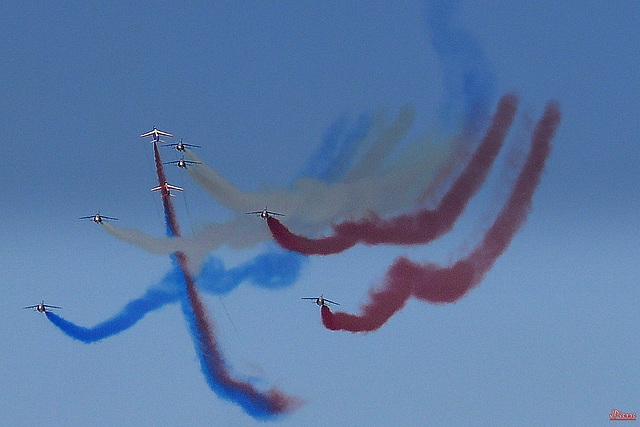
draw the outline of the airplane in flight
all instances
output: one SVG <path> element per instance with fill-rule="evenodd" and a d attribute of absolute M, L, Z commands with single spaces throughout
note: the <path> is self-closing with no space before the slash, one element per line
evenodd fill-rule
<path fill-rule="evenodd" d="M 116 218 L 102 215 L 98 212 L 97 214 L 89 216 L 80 217 L 79 219 L 90 219 L 96 223 L 102 223 L 104 219 L 105 220 L 119 220 Z"/>
<path fill-rule="evenodd" d="M 43 300 L 40 304 L 24 307 L 22 308 L 25 309 L 33 309 L 36 311 L 43 313 L 47 311 L 47 309 L 61 309 L 61 307 L 49 305 L 44 304 Z"/>
<path fill-rule="evenodd" d="M 201 146 L 197 145 L 190 144 L 184 143 L 182 137 L 178 143 L 167 144 L 163 146 L 170 147 L 174 147 L 179 151 L 185 151 L 185 147 L 194 148 L 201 148 Z"/>
<path fill-rule="evenodd" d="M 166 180 L 163 185 L 151 189 L 152 193 L 154 191 L 159 191 L 163 189 L 166 190 L 166 194 L 172 197 L 176 197 L 174 195 L 170 193 L 170 190 L 184 191 L 183 190 L 182 188 L 170 185 Z M 163 196 L 164 198 L 164 193 Z"/>
<path fill-rule="evenodd" d="M 336 305 L 340 305 L 339 303 L 326 299 L 325 299 L 322 294 L 320 297 L 303 297 L 300 299 L 313 300 L 319 306 L 328 306 L 327 302 L 328 303 L 331 303 Z"/>
<path fill-rule="evenodd" d="M 273 212 L 267 210 L 266 206 L 265 209 L 261 211 L 248 212 L 245 214 L 252 215 L 259 215 L 260 217 L 261 218 L 266 220 L 269 216 L 273 215 L 280 216 L 285 216 L 284 214 Z"/>
<path fill-rule="evenodd" d="M 183 158 L 182 158 L 179 160 L 167 162 L 162 163 L 165 164 L 175 164 L 179 167 L 182 168 L 186 168 L 188 164 L 201 164 L 201 162 L 186 160 Z"/>
<path fill-rule="evenodd" d="M 162 136 L 173 137 L 173 135 L 169 133 L 158 130 L 155 125 L 151 131 L 141 135 L 141 139 L 142 138 L 150 136 L 153 136 L 153 141 L 158 142 L 164 142 L 159 139 L 161 135 Z"/>

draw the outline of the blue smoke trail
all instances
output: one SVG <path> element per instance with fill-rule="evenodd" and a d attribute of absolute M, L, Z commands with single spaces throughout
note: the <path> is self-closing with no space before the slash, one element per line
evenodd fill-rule
<path fill-rule="evenodd" d="M 226 270 L 221 260 L 213 257 L 205 264 L 200 275 L 197 279 L 197 284 L 204 290 L 212 294 L 227 294 L 247 280 L 257 286 L 273 289 L 281 288 L 293 285 L 299 275 L 304 257 L 294 253 L 279 252 L 262 254 L 240 266 Z M 148 313 L 158 309 L 167 304 L 173 303 L 183 298 L 184 291 L 180 288 L 182 273 L 176 265 L 158 284 L 147 290 L 144 295 L 129 302 L 114 316 L 92 327 L 85 327 L 77 325 L 51 312 L 46 312 L 47 318 L 67 335 L 85 343 L 92 343 L 117 334 L 131 327 L 144 317 Z"/>
<path fill-rule="evenodd" d="M 329 128 L 324 137 L 321 145 L 314 155 L 310 157 L 305 168 L 300 177 L 307 177 L 316 178 L 327 183 L 332 183 L 337 181 L 345 175 L 357 151 L 358 146 L 365 140 L 371 129 L 372 123 L 370 114 L 366 113 L 362 113 L 351 127 L 348 127 L 348 116 L 344 115 L 337 119 Z"/>
<path fill-rule="evenodd" d="M 85 343 L 91 343 L 96 342 L 119 333 L 129 328 L 143 318 L 146 314 L 159 308 L 168 303 L 175 301 L 178 296 L 176 292 L 170 292 L 157 289 L 149 289 L 142 297 L 129 301 L 117 315 L 91 328 L 79 326 L 49 311 L 45 312 L 48 319 L 63 332 L 69 336 Z"/>
<path fill-rule="evenodd" d="M 206 354 L 206 350 L 201 347 L 201 342 L 206 341 L 197 326 L 198 322 L 192 305 L 189 301 L 185 291 L 181 307 L 189 328 L 201 365 L 201 370 L 211 390 L 215 392 L 217 396 L 233 402 L 238 405 L 249 415 L 256 419 L 265 421 L 272 420 L 285 413 L 297 408 L 302 402 L 288 396 L 274 388 L 263 393 L 258 392 L 251 380 L 243 381 L 233 380 L 228 374 L 229 368 L 224 360 L 220 358 L 211 359 L 211 354 Z M 216 342 L 210 342 L 209 345 L 217 346 Z"/>
<path fill-rule="evenodd" d="M 231 401 L 240 406 L 244 411 L 255 419 L 268 420 L 296 409 L 302 403 L 297 399 L 289 396 L 273 387 L 265 392 L 259 391 L 251 379 L 243 380 L 233 378 L 230 373 L 230 368 L 220 352 L 211 321 L 192 281 L 180 266 L 184 264 L 177 259 L 180 255 L 171 256 L 177 268 L 182 275 L 178 274 L 178 279 L 184 290 L 181 307 L 191 335 L 197 355 L 200 361 L 201 370 L 211 390 L 215 392 L 217 396 Z M 244 275 L 238 271 L 236 277 L 240 278 L 246 275 L 250 275 L 252 271 L 245 271 Z"/>
<path fill-rule="evenodd" d="M 445 96 L 441 107 L 440 118 L 445 127 L 452 127 L 462 122 L 465 129 L 474 133 L 480 132 L 489 116 L 490 108 L 495 100 L 496 86 L 494 74 L 479 43 L 475 40 L 472 34 L 453 23 L 454 16 L 458 8 L 458 1 L 427 1 L 426 18 L 429 37 L 442 65 L 445 90 Z"/>
<path fill-rule="evenodd" d="M 179 272 L 174 269 L 170 272 L 155 286 L 148 289 L 144 295 L 129 302 L 114 316 L 90 328 L 77 325 L 49 311 L 45 312 L 48 319 L 63 332 L 69 336 L 85 343 L 92 343 L 117 334 L 131 327 L 144 317 L 148 313 L 158 309 L 166 304 L 174 302 L 179 296 L 179 289 L 175 286 Z"/>
<path fill-rule="evenodd" d="M 246 280 L 251 281 L 254 285 L 271 289 L 277 289 L 291 286 L 296 280 L 300 272 L 303 256 L 289 252 L 270 252 L 256 256 L 253 260 L 235 268 L 226 269 L 221 261 L 215 257 L 211 257 L 202 269 L 200 274 L 196 280 L 199 288 L 213 294 L 226 294 L 230 292 Z"/>
<path fill-rule="evenodd" d="M 323 172 L 327 170 L 329 165 L 335 158 L 341 142 L 341 137 L 345 132 L 348 122 L 348 116 L 344 114 L 334 121 L 326 132 L 323 138 L 319 149 L 309 158 L 305 167 L 300 173 L 300 177 L 307 177 L 321 179 Z"/>

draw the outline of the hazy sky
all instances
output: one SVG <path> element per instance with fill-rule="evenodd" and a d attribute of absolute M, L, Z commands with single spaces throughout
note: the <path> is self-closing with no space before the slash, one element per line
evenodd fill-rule
<path fill-rule="evenodd" d="M 202 147 L 196 154 L 231 183 L 247 191 L 287 187 L 306 167 L 334 123 L 381 111 L 390 122 L 406 104 L 415 107 L 416 117 L 408 136 L 442 135 L 452 127 L 443 120 L 443 109 L 463 109 L 462 100 L 448 92 L 446 67 L 430 37 L 425 2 L 259 2 L 100 4 L 50 2 L 1 5 L 0 124 L 4 161 L 0 171 L 4 186 L 0 214 L 5 325 L 1 330 L 0 406 L 4 423 L 23 426 L 42 419 L 54 425 L 252 425 L 259 423 L 237 405 L 214 394 L 206 382 L 179 304 L 166 305 L 119 334 L 88 346 L 65 335 L 41 315 L 21 308 L 42 301 L 63 307 L 59 315 L 86 327 L 107 319 L 158 282 L 173 268 L 168 256 L 150 254 L 114 238 L 93 223 L 76 219 L 97 212 L 120 218 L 117 224 L 160 237 L 165 233 L 161 202 L 149 189 L 156 185 L 151 146 L 138 136 L 155 126 Z M 505 200 L 506 156 L 501 156 L 481 193 L 473 200 L 452 233 L 425 247 L 356 247 L 342 254 L 305 259 L 294 284 L 273 291 L 246 281 L 224 296 L 203 292 L 224 355 L 235 376 L 256 378 L 258 388 L 274 386 L 307 402 L 299 409 L 274 421 L 284 425 L 567 424 L 604 424 L 612 410 L 638 412 L 638 280 L 640 186 L 638 53 L 640 6 L 632 2 L 492 2 L 492 6 L 459 1 L 455 25 L 474 37 L 468 41 L 483 54 L 493 82 L 489 107 L 493 112 L 499 96 L 511 91 L 520 95 L 520 120 L 514 129 L 526 134 L 525 116 L 535 123 L 548 100 L 558 100 L 564 115 L 527 222 L 480 285 L 455 304 L 433 305 L 414 299 L 378 331 L 363 335 L 325 330 L 317 306 L 299 298 L 323 294 L 355 313 L 396 256 L 445 264 L 464 254 L 477 240 Z M 169 179 L 186 190 L 174 200 L 184 235 L 205 224 L 229 222 L 232 213 L 199 187 L 183 170 L 167 169 Z M 227 267 L 239 266 L 274 248 L 267 243 L 240 251 L 222 247 L 213 254 Z M 167 148 L 161 152 L 167 161 L 180 157 Z M 512 133 L 511 146 L 517 146 L 518 132 Z"/>

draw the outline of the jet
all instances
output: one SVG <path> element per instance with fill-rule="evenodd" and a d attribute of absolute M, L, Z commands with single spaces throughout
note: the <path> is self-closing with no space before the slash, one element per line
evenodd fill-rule
<path fill-rule="evenodd" d="M 284 214 L 273 212 L 267 210 L 266 206 L 265 209 L 261 211 L 248 212 L 245 214 L 252 215 L 259 215 L 261 218 L 266 220 L 269 216 L 274 215 L 281 216 L 285 216 Z"/>
<path fill-rule="evenodd" d="M 43 300 L 40 304 L 24 307 L 22 308 L 25 309 L 33 309 L 36 311 L 43 313 L 47 311 L 47 309 L 61 309 L 61 307 L 49 305 L 44 304 Z"/>
<path fill-rule="evenodd" d="M 163 189 L 166 190 L 166 194 L 172 197 L 174 197 L 174 195 L 170 193 L 170 189 L 171 190 L 183 191 L 183 189 L 175 186 L 170 185 L 166 180 L 163 185 L 151 189 L 152 193 L 154 191 L 159 191 Z M 164 193 L 163 196 L 164 198 Z"/>
<path fill-rule="evenodd" d="M 188 164 L 201 164 L 201 162 L 186 160 L 183 158 L 182 158 L 179 160 L 167 162 L 162 163 L 165 164 L 175 164 L 179 167 L 182 168 L 186 168 Z"/>
<path fill-rule="evenodd" d="M 102 215 L 98 212 L 97 214 L 90 216 L 86 216 L 78 218 L 81 219 L 90 219 L 96 223 L 98 224 L 103 222 L 103 220 L 117 220 L 117 218 L 105 216 Z"/>
<path fill-rule="evenodd" d="M 331 303 L 336 305 L 340 305 L 339 303 L 326 299 L 325 299 L 322 294 L 320 297 L 303 297 L 300 299 L 313 300 L 314 300 L 317 305 L 320 306 L 328 306 L 327 302 L 328 303 Z"/>
<path fill-rule="evenodd" d="M 200 146 L 191 144 L 183 143 L 182 137 L 178 143 L 168 144 L 167 144 L 163 146 L 170 147 L 174 147 L 179 151 L 185 151 L 185 147 L 194 148 L 200 148 Z"/>
<path fill-rule="evenodd" d="M 173 137 L 173 135 L 169 133 L 158 130 L 154 125 L 152 131 L 146 133 L 141 135 L 141 138 L 147 137 L 152 135 L 154 139 L 151 141 L 160 142 L 164 142 L 159 139 L 161 135 L 162 136 Z"/>

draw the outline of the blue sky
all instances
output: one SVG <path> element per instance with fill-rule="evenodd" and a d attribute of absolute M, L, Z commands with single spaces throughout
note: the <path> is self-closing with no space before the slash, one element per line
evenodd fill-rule
<path fill-rule="evenodd" d="M 446 100 L 442 65 L 429 39 L 423 2 L 239 3 L 92 4 L 56 3 L 1 6 L 0 122 L 3 145 L 0 279 L 5 295 L 0 401 L 5 422 L 20 426 L 39 416 L 56 424 L 137 425 L 252 425 L 257 422 L 232 403 L 217 397 L 206 384 L 179 305 L 170 305 L 152 313 L 126 332 L 89 346 L 68 338 L 39 314 L 20 310 L 41 300 L 64 307 L 60 315 L 84 325 L 99 323 L 160 280 L 172 266 L 169 257 L 148 254 L 110 236 L 94 224 L 76 219 L 97 211 L 120 218 L 118 224 L 159 236 L 165 233 L 160 202 L 148 190 L 156 184 L 150 145 L 138 137 L 155 125 L 202 147 L 197 154 L 222 175 L 247 191 L 289 185 L 316 151 L 328 129 L 339 117 L 384 109 L 391 117 L 406 103 L 416 107 L 415 133 L 443 127 L 438 111 Z M 469 1 L 457 4 L 458 24 L 475 37 L 495 77 L 495 96 L 514 90 L 520 95 L 520 110 L 536 119 L 549 99 L 560 101 L 563 119 L 528 221 L 482 283 L 456 304 L 436 306 L 413 300 L 377 332 L 363 335 L 325 331 L 317 309 L 298 298 L 322 293 L 355 312 L 396 255 L 444 263 L 459 256 L 497 210 L 501 164 L 465 213 L 456 231 L 425 248 L 357 247 L 341 255 L 307 260 L 296 284 L 274 292 L 246 283 L 223 297 L 204 293 L 225 356 L 238 375 L 255 376 L 307 402 L 301 409 L 276 421 L 284 425 L 467 424 L 504 423 L 545 424 L 606 422 L 612 409 L 638 412 L 637 316 L 640 242 L 636 216 L 640 207 L 638 137 L 638 5 L 625 2 L 540 2 L 528 5 L 498 0 L 490 8 Z M 229 213 L 179 170 L 167 170 L 172 181 L 188 190 L 176 203 L 183 232 L 206 222 L 227 220 Z M 238 251 L 222 248 L 216 254 L 229 266 L 238 265 L 266 250 L 263 246 Z"/>

